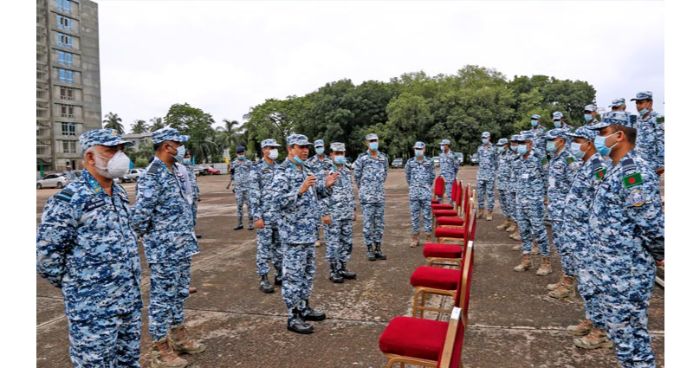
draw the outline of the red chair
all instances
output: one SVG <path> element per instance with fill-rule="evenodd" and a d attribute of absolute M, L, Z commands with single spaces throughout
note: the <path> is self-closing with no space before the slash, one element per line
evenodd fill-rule
<path fill-rule="evenodd" d="M 439 209 L 452 209 L 455 207 L 451 204 L 447 203 L 434 203 L 436 204 L 431 204 L 431 208 L 434 210 Z M 452 202 L 456 202 L 457 188 L 456 189 L 457 184 L 457 180 L 455 179 L 454 178 L 451 189 L 450 198 Z M 443 181 L 444 183 L 444 178 Z"/>
<path fill-rule="evenodd" d="M 461 317 L 462 314 L 460 308 L 454 308 L 449 322 L 444 345 L 437 363 L 437 368 L 462 368 L 463 366 L 461 360 L 463 342 L 464 338 L 465 322 Z"/>
<path fill-rule="evenodd" d="M 474 241 L 477 221 L 476 220 L 476 215 L 474 211 L 470 211 L 469 218 L 470 220 L 467 232 L 469 236 L 465 237 L 462 245 L 447 243 L 425 243 L 423 249 L 423 254 L 429 266 L 433 266 L 437 265 L 444 266 L 451 266 L 458 267 L 460 262 L 468 240 Z"/>
<path fill-rule="evenodd" d="M 446 225 L 453 226 L 460 226 L 464 224 L 464 219 L 468 218 L 468 212 L 470 208 L 469 204 L 473 198 L 473 191 L 468 183 L 465 189 L 466 193 L 462 195 L 463 199 L 461 208 L 465 218 L 458 216 L 443 216 L 435 217 L 435 225 L 438 226 Z"/>
<path fill-rule="evenodd" d="M 461 182 L 454 184 L 453 188 L 455 188 L 455 194 L 456 195 L 452 196 L 455 206 L 449 205 L 449 207 L 440 208 L 433 205 L 432 212 L 434 218 L 445 216 L 459 216 L 461 212 L 461 205 L 463 192 L 463 188 Z"/>
<path fill-rule="evenodd" d="M 460 309 L 456 312 L 452 310 L 450 322 L 423 319 L 412 317 L 397 317 L 391 320 L 381 335 L 379 341 L 380 349 L 388 359 L 385 367 L 392 367 L 395 363 L 421 365 L 428 367 L 437 367 L 438 360 L 444 361 L 440 356 L 445 354 L 446 346 L 452 345 L 452 357 L 454 357 L 455 347 L 457 340 L 463 339 L 464 331 L 468 317 L 468 309 L 474 260 L 473 251 L 473 242 L 469 242 L 467 246 L 467 253 L 458 289 L 454 296 L 455 307 Z M 451 345 L 451 331 L 455 331 L 456 340 Z M 450 329 L 450 323 L 456 320 L 458 321 L 456 328 Z M 461 340 L 458 349 L 461 356 Z M 458 322 L 461 321 L 461 330 Z"/>
<path fill-rule="evenodd" d="M 434 188 L 434 195 L 431 204 L 439 204 L 441 200 L 445 193 L 445 182 L 444 177 L 440 176 L 439 176 L 435 179 Z"/>

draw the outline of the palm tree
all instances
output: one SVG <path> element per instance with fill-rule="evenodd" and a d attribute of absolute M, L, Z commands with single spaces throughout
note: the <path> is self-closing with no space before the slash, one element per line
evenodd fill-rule
<path fill-rule="evenodd" d="M 122 119 L 115 113 L 110 112 L 104 117 L 106 118 L 102 121 L 104 124 L 104 128 L 116 130 L 120 135 L 124 134 L 124 128 L 122 124 Z"/>
<path fill-rule="evenodd" d="M 149 128 L 150 131 L 153 132 L 157 130 L 165 127 L 166 125 L 161 117 L 155 117 L 151 119 L 150 120 L 151 124 Z"/>
<path fill-rule="evenodd" d="M 144 133 L 148 131 L 148 126 L 145 120 L 137 120 L 131 128 L 131 133 L 138 134 Z"/>
<path fill-rule="evenodd" d="M 222 149 L 226 149 L 237 145 L 241 143 L 246 143 L 242 140 L 244 132 L 244 126 L 240 124 L 237 120 L 230 120 L 224 119 L 223 121 L 225 125 L 224 127 L 216 127 L 217 134 L 215 139 L 217 143 Z"/>

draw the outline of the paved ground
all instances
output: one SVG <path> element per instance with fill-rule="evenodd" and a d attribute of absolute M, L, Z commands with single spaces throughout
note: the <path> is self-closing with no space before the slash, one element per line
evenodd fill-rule
<path fill-rule="evenodd" d="M 279 291 L 268 295 L 259 293 L 255 268 L 254 232 L 245 230 L 233 231 L 234 195 L 225 189 L 227 176 L 201 177 L 199 181 L 202 192 L 197 232 L 204 236 L 200 243 L 201 251 L 193 260 L 193 284 L 200 290 L 186 302 L 186 320 L 193 333 L 207 343 L 208 351 L 188 358 L 194 367 L 381 367 L 385 361 L 376 344 L 381 331 L 392 317 L 408 313 L 411 290 L 408 280 L 412 270 L 423 263 L 422 248 L 408 248 L 410 222 L 403 170 L 391 170 L 386 187 L 387 195 L 385 249 L 388 261 L 367 262 L 361 242 L 361 216 L 354 226 L 354 253 L 348 269 L 358 272 L 358 280 L 336 285 L 327 280 L 328 270 L 324 259 L 325 247 L 318 248 L 318 271 L 311 303 L 328 313 L 328 320 L 315 323 L 315 334 L 304 336 L 287 332 L 285 326 L 285 310 Z M 585 351 L 575 348 L 564 330 L 567 325 L 577 322 L 583 314 L 581 301 L 556 301 L 545 296 L 545 285 L 557 280 L 558 258 L 555 264 L 555 274 L 540 278 L 532 272 L 521 274 L 511 271 L 520 256 L 509 248 L 516 243 L 494 227 L 503 219 L 498 214 L 492 222 L 479 222 L 477 227 L 476 262 L 463 360 L 466 367 L 616 367 L 613 350 Z M 66 321 L 60 292 L 37 276 L 37 367 L 69 367 Z M 664 290 L 656 288 L 652 299 L 649 322 L 659 366 L 664 366 Z M 37 197 L 37 222 L 46 199 L 56 190 L 39 190 Z M 147 348 L 150 343 L 146 330 L 147 319 L 144 313 L 142 364 L 147 367 Z M 459 178 L 471 183 L 475 182 L 475 168 L 464 167 Z M 148 296 L 148 268 L 144 265 L 143 291 L 146 304 Z M 134 184 L 125 184 L 133 201 Z"/>

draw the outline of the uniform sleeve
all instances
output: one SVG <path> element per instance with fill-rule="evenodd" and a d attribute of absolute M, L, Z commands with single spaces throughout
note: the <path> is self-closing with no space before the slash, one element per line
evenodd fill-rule
<path fill-rule="evenodd" d="M 363 160 L 361 155 L 357 160 L 353 175 L 358 189 L 359 190 L 361 184 L 361 180 L 363 167 Z"/>
<path fill-rule="evenodd" d="M 260 207 L 262 192 L 260 185 L 260 173 L 254 166 L 250 173 L 250 182 L 249 186 L 250 188 L 249 193 L 251 212 L 254 220 L 258 220 L 262 218 L 262 212 Z"/>
<path fill-rule="evenodd" d="M 652 255 L 655 260 L 664 260 L 664 254 L 665 241 L 664 230 L 664 214 L 662 210 L 660 196 L 658 190 L 658 183 L 652 180 L 650 180 L 637 187 L 628 188 L 624 192 L 625 200 L 624 204 L 627 217 L 633 221 L 635 225 L 635 233 L 640 234 L 645 248 Z"/>
<path fill-rule="evenodd" d="M 386 156 L 384 162 L 384 169 L 383 178 L 383 182 L 386 182 L 386 180 L 388 176 L 389 164 L 388 160 L 388 156 Z"/>
<path fill-rule="evenodd" d="M 655 169 L 663 168 L 665 165 L 665 132 L 664 123 L 657 124 L 655 130 L 657 137 L 656 141 L 657 143 L 657 166 Z"/>
<path fill-rule="evenodd" d="M 332 193 L 332 188 L 326 187 L 325 183 L 327 178 L 325 174 L 319 173 L 321 180 L 317 180 L 314 188 L 310 188 L 309 190 L 315 190 L 316 196 L 319 200 L 317 201 L 319 206 L 320 211 L 322 216 L 330 215 L 330 209 L 328 203 L 325 201 L 319 199 L 329 197 Z"/>
<path fill-rule="evenodd" d="M 56 199 L 55 196 L 50 198 L 45 207 L 43 212 L 41 224 L 37 232 L 36 253 L 37 251 L 37 271 L 41 277 L 45 278 L 54 286 L 61 287 L 63 277 L 66 271 L 66 254 L 69 252 L 75 241 L 78 220 L 76 212 L 72 207 L 67 199 Z"/>
<path fill-rule="evenodd" d="M 275 173 L 273 181 L 274 198 L 277 203 L 279 209 L 286 209 L 295 204 L 298 196 L 298 192 L 299 188 L 291 188 L 289 181 L 287 177 L 282 170 Z"/>
<path fill-rule="evenodd" d="M 157 181 L 157 175 L 147 173 L 144 177 L 137 182 L 138 189 L 136 202 L 132 209 L 132 213 L 131 224 L 135 232 L 140 236 L 147 232 L 150 226 L 152 215 L 159 201 L 160 193 L 160 187 Z"/>
<path fill-rule="evenodd" d="M 430 182 L 433 183 L 435 182 L 436 176 L 433 163 L 431 159 L 429 162 L 430 173 L 429 174 Z"/>
<path fill-rule="evenodd" d="M 410 186 L 411 176 L 411 165 L 409 160 L 405 168 L 405 176 L 407 184 Z"/>

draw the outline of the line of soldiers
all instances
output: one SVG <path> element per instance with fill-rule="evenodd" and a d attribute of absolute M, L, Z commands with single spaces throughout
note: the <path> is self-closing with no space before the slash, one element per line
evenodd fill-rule
<path fill-rule="evenodd" d="M 551 274 L 550 247 L 544 222 L 545 205 L 550 217 L 553 245 L 561 255 L 562 275 L 557 283 L 547 285 L 549 297 L 560 299 L 573 297 L 577 289 L 584 302 L 586 319 L 567 328 L 576 346 L 586 349 L 615 346 L 618 359 L 622 367 L 655 367 L 655 361 L 647 325 L 648 308 L 655 280 L 657 266 L 664 266 L 664 216 L 659 187 L 659 177 L 664 171 L 664 146 L 663 123 L 657 121 L 660 117 L 653 109 L 652 93 L 644 90 L 634 98 L 640 118 L 625 112 L 625 99 L 615 99 L 601 121 L 596 118 L 596 107 L 590 104 L 584 108 L 585 126 L 574 129 L 563 122 L 561 112 L 553 113 L 555 128 L 545 132 L 537 114 L 531 116 L 532 129 L 499 140 L 493 149 L 488 131 L 482 134 L 483 143 L 479 150 L 479 197 L 486 197 L 489 216 L 493 207 L 492 196 L 494 178 L 505 221 L 496 228 L 515 233 L 511 237 L 523 242 L 512 249 L 522 251 L 522 259 L 513 271 L 524 272 L 532 268 L 535 241 L 541 254 L 541 261 L 536 273 L 542 276 Z"/>

